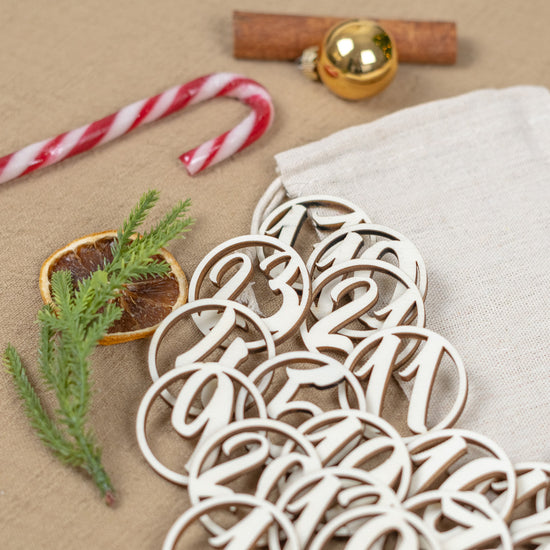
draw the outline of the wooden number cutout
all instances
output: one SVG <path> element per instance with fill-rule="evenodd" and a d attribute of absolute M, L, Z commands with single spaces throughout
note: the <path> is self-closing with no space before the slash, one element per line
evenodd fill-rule
<path fill-rule="evenodd" d="M 514 467 L 504 451 L 490 439 L 480 434 L 467 430 L 449 429 L 436 431 L 411 438 L 407 444 L 414 468 L 409 495 L 416 495 L 431 489 L 438 489 L 442 491 L 463 491 L 479 493 L 505 521 L 509 520 L 515 505 L 517 490 L 517 479 Z M 507 482 L 503 485 L 499 483 L 503 478 Z M 437 518 L 430 516 L 435 524 Z"/>
<path fill-rule="evenodd" d="M 337 466 L 325 468 L 305 475 L 286 487 L 277 501 L 276 506 L 286 513 L 292 520 L 303 548 L 307 548 L 316 531 L 325 524 L 327 520 L 348 509 L 363 505 L 375 505 L 400 506 L 399 500 L 393 491 L 387 486 L 380 483 L 368 473 L 357 469 Z"/>
<path fill-rule="evenodd" d="M 328 269 L 314 281 L 312 296 L 312 311 L 315 315 L 310 315 L 300 327 L 301 336 L 307 348 L 312 351 L 337 353 L 346 357 L 352 353 L 358 342 L 371 335 L 374 331 L 399 325 L 414 325 L 423 327 L 425 323 L 425 311 L 423 299 L 415 284 L 406 275 L 393 265 L 379 260 L 352 260 Z M 399 297 L 380 306 L 381 297 L 378 283 L 367 273 L 376 274 L 395 285 L 399 285 L 404 288 Z M 323 294 L 323 289 L 336 280 L 337 284 L 331 288 L 329 295 Z M 353 299 L 352 293 L 357 290 L 362 291 L 357 298 Z M 408 349 L 409 355 L 414 350 Z M 362 276 L 356 276 L 360 271 Z M 358 324 L 362 326 L 354 328 Z"/>
<path fill-rule="evenodd" d="M 392 488 L 400 499 L 404 500 L 407 496 L 412 473 L 412 467 L 408 451 L 405 443 L 393 426 L 378 416 L 354 409 L 331 411 L 318 415 L 304 422 L 298 429 L 313 444 L 324 466 L 337 466 L 366 470 L 371 477 Z"/>
<path fill-rule="evenodd" d="M 274 238 L 256 235 L 248 235 L 229 240 L 215 248 L 199 263 L 191 279 L 189 290 L 189 302 L 203 298 L 224 299 L 238 301 L 246 289 L 254 294 L 250 287 L 256 275 L 262 277 L 271 291 L 273 296 L 277 296 L 280 303 L 276 313 L 261 316 L 272 334 L 276 345 L 291 336 L 306 316 L 309 309 L 311 297 L 311 287 L 309 275 L 304 262 L 293 248 Z M 204 334 L 208 333 L 219 319 L 215 312 L 208 312 L 194 315 L 195 324 Z M 258 265 L 254 263 L 250 257 L 250 252 L 258 247 L 267 247 L 273 249 L 274 253 Z M 301 280 L 303 290 L 299 293 L 292 287 L 296 280 Z M 261 302 L 258 308 L 262 309 Z"/>
<path fill-rule="evenodd" d="M 362 224 L 349 226 L 345 226 L 331 234 L 316 245 L 306 264 L 313 282 L 319 274 L 329 268 L 353 259 L 382 260 L 388 255 L 393 257 L 397 263 L 397 267 L 415 282 L 423 298 L 426 296 L 428 284 L 427 270 L 424 262 L 418 250 L 410 240 L 396 231 L 384 226 L 372 224 Z"/>
<path fill-rule="evenodd" d="M 188 491 L 191 502 L 197 504 L 205 499 L 233 493 L 230 483 L 253 473 L 258 477 L 257 487 L 253 489 L 256 495 L 266 498 L 280 487 L 290 475 L 293 480 L 304 472 L 321 470 L 321 463 L 312 444 L 294 428 L 282 422 L 269 419 L 247 419 L 235 422 L 216 433 L 203 445 L 199 447 L 189 465 Z M 204 516 L 200 520 L 210 532 L 217 535 L 223 534 L 224 529 L 208 516 Z M 281 445 L 273 443 L 273 437 L 293 441 L 289 452 L 281 453 Z"/>
<path fill-rule="evenodd" d="M 178 542 L 190 525 L 214 512 L 222 509 L 232 513 L 235 517 L 235 523 L 221 534 L 209 538 L 209 547 L 228 550 L 252 550 L 257 548 L 257 541 L 268 533 L 273 534 L 273 539 L 286 541 L 285 550 L 302 550 L 296 533 L 290 521 L 282 512 L 269 502 L 251 495 L 237 494 L 213 498 L 197 504 L 189 509 L 177 519 L 170 529 L 163 543 L 162 550 L 174 550 Z M 251 510 L 243 517 L 235 512 L 243 507 Z M 270 545 L 268 550 L 277 550 Z M 187 544 L 181 548 L 190 548 Z"/>
<path fill-rule="evenodd" d="M 275 208 L 265 217 L 258 230 L 259 234 L 278 238 L 290 246 L 294 245 L 304 221 L 309 217 L 316 229 L 323 231 L 334 231 L 343 227 L 363 223 L 369 223 L 370 221 L 366 213 L 360 208 L 351 202 L 341 198 L 327 195 L 312 195 L 298 198 L 287 201 Z M 327 209 L 329 213 L 322 212 Z"/>
<path fill-rule="evenodd" d="M 170 469 L 155 456 L 148 442 L 147 435 L 147 419 L 154 402 L 164 389 L 177 381 L 184 380 L 184 384 L 179 393 L 172 410 L 172 425 L 176 432 L 185 440 L 199 439 L 189 461 L 193 458 L 194 453 L 202 447 L 202 443 L 211 435 L 218 433 L 220 429 L 231 424 L 234 419 L 234 401 L 238 391 L 234 386 L 238 386 L 246 391 L 247 397 L 253 401 L 260 418 L 266 418 L 267 412 L 260 393 L 247 377 L 235 369 L 214 363 L 197 363 L 166 372 L 149 389 L 141 401 L 136 420 L 136 432 L 138 444 L 143 455 L 149 464 L 159 475 L 176 484 L 186 486 L 188 481 L 188 476 Z M 197 401 L 205 385 L 210 385 L 210 397 L 197 416 L 188 423 L 192 404 Z M 182 458 L 182 464 L 186 463 Z"/>
<path fill-rule="evenodd" d="M 237 368 L 248 358 L 249 354 L 258 351 L 267 350 L 268 357 L 273 357 L 275 353 L 275 346 L 271 333 L 260 317 L 247 307 L 237 303 L 225 300 L 202 299 L 185 305 L 169 314 L 162 322 L 154 334 L 149 347 L 148 356 L 148 366 L 151 377 L 154 383 L 160 378 L 157 363 L 158 352 L 163 340 L 174 326 L 182 320 L 199 312 L 212 311 L 219 317 L 216 323 L 212 328 L 197 344 L 191 346 L 182 338 L 182 351 L 175 360 L 174 367 L 178 368 L 201 361 L 207 360 L 215 350 L 224 349 L 224 352 L 218 362 L 229 367 Z M 252 326 L 262 338 L 252 341 L 246 341 L 240 336 L 244 332 L 236 329 L 239 321 L 245 332 L 251 332 Z M 168 390 L 164 390 L 161 395 L 172 406 L 175 402 L 175 398 Z"/>
<path fill-rule="evenodd" d="M 434 332 L 424 328 L 399 326 L 382 330 L 359 343 L 344 363 L 363 383 L 366 388 L 367 411 L 381 416 L 391 374 L 407 381 L 415 380 L 409 399 L 407 423 L 412 433 L 417 434 L 450 427 L 456 422 L 463 410 L 467 399 L 468 387 L 466 371 L 462 361 L 456 350 L 446 339 Z M 431 427 L 427 426 L 433 388 L 437 380 L 440 365 L 444 357 L 448 357 L 456 370 L 455 377 L 457 381 L 454 385 L 455 396 L 451 403 L 450 409 L 441 420 Z M 399 365 L 403 363 L 403 354 L 407 357 L 408 363 L 400 370 Z M 412 355 L 407 351 L 412 349 Z"/>
<path fill-rule="evenodd" d="M 513 550 L 512 541 L 507 525 L 502 517 L 497 513 L 484 496 L 473 492 L 444 490 L 435 490 L 419 494 L 411 498 L 404 503 L 405 508 L 416 513 L 423 519 L 424 523 L 437 539 L 442 550 L 456 550 L 460 549 L 479 550 L 494 548 L 497 542 L 500 550 Z M 445 521 L 438 521 L 444 517 Z"/>
<path fill-rule="evenodd" d="M 332 232 L 341 228 L 369 221 L 365 212 L 357 206 L 351 202 L 340 198 L 327 195 L 312 195 L 289 200 L 272 210 L 265 218 L 259 227 L 257 233 L 274 237 L 289 245 L 298 249 L 304 247 L 299 245 L 299 237 L 305 222 L 310 221 L 317 235 L 319 241 Z M 266 258 L 265 248 L 259 248 L 257 252 L 260 261 Z M 308 256 L 311 249 L 305 245 L 304 259 Z M 301 290 L 301 284 L 298 280 L 293 286 L 297 290 Z"/>
<path fill-rule="evenodd" d="M 302 413 L 313 416 L 320 414 L 324 411 L 317 403 L 325 402 L 344 409 L 350 408 L 348 395 L 353 397 L 353 407 L 365 411 L 366 404 L 363 391 L 358 381 L 349 370 L 336 360 L 321 354 L 302 351 L 281 354 L 260 364 L 249 376 L 251 382 L 258 386 L 267 404 L 268 416 L 275 420 L 281 420 L 285 417 Z M 245 402 L 245 394 L 241 393 L 237 398 L 236 407 L 238 415 L 243 413 Z M 337 399 L 330 401 L 321 397 L 318 393 L 335 392 Z M 311 398 L 298 397 L 302 389 L 310 389 Z"/>
<path fill-rule="evenodd" d="M 433 533 L 426 527 L 418 516 L 400 507 L 395 506 L 367 505 L 348 510 L 335 517 L 320 530 L 313 540 L 308 550 L 327 550 L 332 547 L 328 545 L 336 538 L 340 539 L 340 534 L 344 529 L 351 535 L 342 550 L 382 550 L 388 541 L 395 537 L 394 543 L 390 547 L 396 550 L 441 550 L 441 547 Z"/>

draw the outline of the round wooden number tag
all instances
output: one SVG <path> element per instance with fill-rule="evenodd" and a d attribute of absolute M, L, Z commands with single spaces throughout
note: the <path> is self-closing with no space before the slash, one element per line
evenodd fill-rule
<path fill-rule="evenodd" d="M 302 339 L 309 351 L 332 352 L 347 356 L 352 353 L 357 343 L 383 328 L 405 325 L 414 325 L 423 327 L 425 323 L 425 310 L 422 295 L 412 280 L 392 264 L 378 260 L 351 260 L 328 269 L 314 281 L 311 312 L 300 328 Z M 412 347 L 407 353 L 412 353 Z M 387 287 L 387 292 L 382 292 Z"/>
<path fill-rule="evenodd" d="M 424 523 L 434 536 L 443 550 L 467 549 L 472 550 L 484 550 L 488 548 L 498 548 L 502 550 L 512 550 L 513 546 L 510 534 L 506 523 L 489 503 L 486 498 L 479 494 L 471 492 L 446 490 L 434 490 L 417 495 L 406 501 L 404 505 L 407 509 L 416 513 L 423 519 Z"/>
<path fill-rule="evenodd" d="M 172 370 L 166 373 L 150 387 L 141 401 L 136 420 L 136 433 L 140 450 L 149 464 L 159 475 L 176 484 L 186 486 L 188 481 L 187 475 L 178 472 L 166 466 L 155 455 L 149 444 L 147 436 L 147 421 L 154 401 L 167 387 L 179 381 L 184 383 L 177 396 L 171 415 L 172 427 L 194 452 L 182 452 L 181 465 L 185 465 L 184 457 L 190 455 L 189 462 L 197 451 L 202 448 L 204 441 L 235 421 L 234 406 L 237 393 L 241 388 L 245 391 L 249 402 L 253 403 L 254 407 L 250 406 L 248 414 L 254 414 L 266 419 L 267 413 L 263 399 L 257 388 L 251 383 L 247 377 L 235 369 L 215 363 L 197 363 Z M 198 415 L 192 414 L 191 410 L 194 404 L 198 409 Z M 204 388 L 208 388 L 208 395 L 205 400 Z M 200 407 L 196 404 L 201 402 L 205 403 Z"/>
<path fill-rule="evenodd" d="M 409 454 L 405 442 L 390 424 L 376 415 L 353 409 L 329 411 L 313 417 L 300 425 L 298 429 L 313 444 L 324 466 L 336 466 L 365 470 L 375 479 L 393 489 L 400 499 L 404 500 L 408 493 L 412 470 Z"/>
<path fill-rule="evenodd" d="M 233 495 L 212 498 L 193 506 L 180 516 L 170 529 L 164 541 L 162 550 L 173 550 L 188 528 L 198 520 L 208 517 L 209 513 L 224 511 L 233 519 L 233 525 L 223 531 L 220 535 L 208 538 L 209 545 L 215 548 L 222 548 L 240 550 L 252 550 L 258 547 L 257 542 L 268 533 L 273 533 L 274 540 L 285 541 L 285 550 L 301 550 L 297 535 L 289 519 L 271 503 L 253 496 L 242 494 L 231 494 Z M 181 549 L 190 548 L 189 544 L 182 544 Z M 242 508 L 250 510 L 243 517 Z M 269 550 L 276 550 L 269 545 Z"/>
<path fill-rule="evenodd" d="M 327 550 L 334 547 L 330 543 L 335 543 L 335 539 L 341 540 L 341 532 L 351 533 L 345 546 L 337 546 L 346 550 L 378 550 L 389 547 L 398 550 L 441 550 L 441 546 L 432 532 L 426 527 L 418 516 L 397 506 L 367 505 L 348 510 L 338 515 L 323 527 L 315 537 L 308 550 Z"/>
<path fill-rule="evenodd" d="M 478 433 L 459 429 L 450 429 L 436 431 L 411 438 L 407 444 L 414 469 L 409 494 L 416 495 L 431 489 L 438 489 L 442 491 L 478 492 L 486 501 L 505 521 L 509 520 L 515 505 L 517 490 L 517 478 L 513 465 L 502 449 L 490 439 Z M 430 513 L 425 516 L 425 520 L 430 519 L 435 526 L 441 517 Z"/>
<path fill-rule="evenodd" d="M 398 268 L 414 281 L 424 299 L 425 298 L 428 284 L 426 266 L 418 250 L 411 241 L 396 231 L 380 225 L 370 224 L 361 224 L 351 226 L 347 225 L 331 234 L 315 246 L 313 251 L 306 264 L 313 281 L 326 269 L 353 259 L 378 260 L 385 260 L 388 256 L 395 260 Z"/>
<path fill-rule="evenodd" d="M 259 228 L 258 233 L 277 238 L 291 246 L 295 245 L 305 221 L 309 219 L 318 232 L 332 232 L 345 226 L 355 225 L 361 223 L 369 223 L 370 219 L 364 211 L 350 201 L 337 197 L 326 195 L 311 195 L 290 200 L 273 209 L 265 218 Z"/>
<path fill-rule="evenodd" d="M 450 427 L 457 421 L 466 403 L 468 386 L 465 367 L 454 347 L 445 339 L 438 334 L 425 328 L 400 326 L 381 330 L 359 343 L 344 363 L 362 382 L 366 389 L 367 411 L 380 416 L 384 415 L 384 402 L 392 372 L 395 377 L 412 385 L 408 402 L 407 426 L 413 434 L 425 433 L 429 430 L 437 430 Z M 446 410 L 442 411 L 438 401 L 438 415 L 429 414 L 434 407 L 432 396 L 434 389 L 438 387 L 438 381 L 445 390 Z M 443 370 L 439 367 L 445 358 L 451 368 Z M 405 367 L 399 369 L 399 365 L 403 363 L 402 355 L 406 355 L 408 362 Z M 434 424 L 427 426 L 432 416 L 438 416 Z M 408 353 L 412 348 L 412 354 Z"/>
<path fill-rule="evenodd" d="M 277 420 L 290 420 L 298 415 L 315 416 L 326 410 L 355 408 L 364 411 L 366 406 L 363 390 L 355 376 L 338 361 L 321 354 L 301 351 L 284 353 L 262 363 L 249 375 L 250 381 L 259 388 L 267 405 L 268 417 Z M 243 413 L 245 405 L 245 394 L 240 394 L 235 404 L 239 415 Z"/>
<path fill-rule="evenodd" d="M 291 335 L 304 319 L 310 306 L 311 292 L 310 278 L 304 262 L 293 248 L 274 238 L 256 235 L 249 235 L 232 239 L 213 249 L 198 265 L 192 277 L 189 288 L 189 302 L 203 298 L 223 299 L 237 301 L 252 294 L 254 303 L 254 307 L 258 307 L 264 321 L 273 335 L 275 343 L 279 343 Z M 214 312 L 204 312 L 193 316 L 197 327 L 206 335 L 218 321 L 219 315 Z M 257 247 L 267 248 L 274 251 L 268 258 L 256 264 L 252 257 Z M 292 286 L 298 280 L 302 283 L 303 291 L 299 293 Z M 257 292 L 250 287 L 251 283 L 262 288 L 264 292 Z"/>
<path fill-rule="evenodd" d="M 321 463 L 312 444 L 294 428 L 282 422 L 268 419 L 247 419 L 235 422 L 219 431 L 198 448 L 189 466 L 188 492 L 192 503 L 197 504 L 205 499 L 229 494 L 238 491 L 232 487 L 238 486 L 240 493 L 253 493 L 257 496 L 271 500 L 275 499 L 285 485 L 305 473 L 321 469 Z M 225 530 L 206 514 L 200 519 L 212 534 L 221 535 Z M 290 452 L 281 452 L 282 445 L 289 439 L 292 443 Z M 247 485 L 245 479 L 257 478 L 257 483 Z"/>
<path fill-rule="evenodd" d="M 303 548 L 307 548 L 314 534 L 331 518 L 336 516 L 346 510 L 360 505 L 375 505 L 400 506 L 400 502 L 394 492 L 387 486 L 380 483 L 366 472 L 356 469 L 337 466 L 322 469 L 305 475 L 286 487 L 275 505 L 282 510 L 291 518 Z M 277 541 L 274 540 L 272 546 L 275 547 Z"/>
<path fill-rule="evenodd" d="M 152 338 L 148 354 L 148 364 L 151 377 L 154 383 L 160 378 L 157 362 L 160 347 L 163 341 L 176 325 L 198 313 L 210 312 L 216 316 L 216 321 L 209 332 L 202 336 L 197 343 L 193 345 L 191 335 L 187 337 L 181 337 L 178 343 L 181 353 L 175 358 L 174 367 L 177 368 L 201 361 L 217 362 L 226 366 L 237 368 L 246 361 L 251 353 L 266 349 L 269 357 L 273 357 L 275 353 L 275 345 L 270 331 L 260 317 L 248 308 L 238 303 L 227 300 L 202 299 L 185 305 L 169 314 L 159 326 Z M 168 390 L 164 390 L 161 395 L 172 406 L 175 402 L 175 398 Z M 216 352 L 222 355 L 215 361 L 211 359 Z M 251 334 L 260 337 L 256 340 L 249 340 Z M 194 327 L 194 323 L 189 323 Z"/>

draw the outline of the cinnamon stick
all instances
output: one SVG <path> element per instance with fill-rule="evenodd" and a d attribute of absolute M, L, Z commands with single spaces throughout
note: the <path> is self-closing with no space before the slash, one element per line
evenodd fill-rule
<path fill-rule="evenodd" d="M 280 60 L 296 60 L 305 48 L 321 44 L 327 30 L 332 26 L 349 18 L 270 14 L 235 11 L 233 15 L 234 47 L 234 57 L 242 59 Z M 367 18 L 376 21 L 393 36 L 400 62 L 431 64 L 454 64 L 456 60 L 457 43 L 455 22 L 390 20 Z"/>

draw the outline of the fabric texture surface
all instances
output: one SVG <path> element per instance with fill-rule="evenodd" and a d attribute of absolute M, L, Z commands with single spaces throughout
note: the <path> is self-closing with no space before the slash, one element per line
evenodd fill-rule
<path fill-rule="evenodd" d="M 470 374 L 471 390 L 461 427 L 500 420 L 501 427 L 477 426 L 486 436 L 516 438 L 506 449 L 515 460 L 517 451 L 527 458 L 547 457 L 549 452 L 534 446 L 550 414 L 547 400 L 548 332 L 545 305 L 548 279 L 541 265 L 549 254 L 542 170 L 548 151 L 545 91 L 531 90 L 532 106 L 523 91 L 509 97 L 509 112 L 490 99 L 495 93 L 483 92 L 478 103 L 458 98 L 454 111 L 455 126 L 404 109 L 482 89 L 531 84 L 550 88 L 549 1 L 497 0 L 348 1 L 308 0 L 275 3 L 264 0 L 185 2 L 178 0 L 109 0 L 40 2 L 36 0 L 2 0 L 0 19 L 0 156 L 107 116 L 126 105 L 215 71 L 242 73 L 266 86 L 274 100 L 275 118 L 272 128 L 248 149 L 192 178 L 177 159 L 183 152 L 237 125 L 250 111 L 237 100 L 222 98 L 186 109 L 92 150 L 0 186 L 0 353 L 11 343 L 18 349 L 49 410 L 54 410 L 56 400 L 48 399 L 37 368 L 38 329 L 35 318 L 42 302 L 37 285 L 41 263 L 56 249 L 85 234 L 117 228 L 143 192 L 154 187 L 162 194 L 145 230 L 180 199 L 192 198 L 193 231 L 168 247 L 189 277 L 210 249 L 233 237 L 248 233 L 254 208 L 275 174 L 274 155 L 319 140 L 347 128 L 375 121 L 363 145 L 365 160 L 361 171 L 334 164 L 334 182 L 346 182 L 345 194 L 358 186 L 372 219 L 408 235 L 421 250 L 430 270 L 430 286 L 427 298 L 428 326 L 448 337 L 461 353 Z M 96 349 L 92 358 L 93 399 L 89 418 L 103 451 L 102 460 L 116 489 L 116 507 L 107 507 L 86 475 L 62 465 L 41 443 L 29 424 L 8 373 L 0 368 L 0 546 L 1 550 L 159 549 L 170 526 L 190 505 L 187 491 L 162 479 L 146 463 L 136 443 L 135 422 L 140 401 L 151 384 L 147 366 L 148 339 Z M 292 63 L 234 59 L 232 53 L 232 10 L 457 22 L 458 62 L 451 66 L 401 64 L 390 87 L 365 102 L 340 101 L 323 86 L 303 78 Z M 289 167 L 302 157 L 325 178 L 332 170 L 327 150 L 319 158 L 285 155 L 278 164 Z M 485 264 L 500 265 L 498 293 L 490 284 L 476 284 Z M 495 396 L 478 397 L 480 382 L 488 383 L 487 362 L 492 369 Z M 502 277 L 520 283 L 502 289 Z M 178 548 L 204 548 L 186 540 Z M 388 155 L 369 154 L 385 145 Z M 360 146 L 352 138 L 350 153 Z M 292 176 L 284 173 L 290 191 Z M 417 109 L 436 109 L 441 103 Z"/>
<path fill-rule="evenodd" d="M 483 90 L 410 108 L 375 121 L 338 132 L 322 140 L 275 156 L 283 185 L 291 197 L 315 194 L 333 194 L 355 202 L 371 216 L 372 220 L 402 232 L 417 245 L 428 267 L 427 327 L 440 333 L 453 343 L 465 361 L 470 381 L 469 399 L 457 427 L 475 430 L 497 441 L 514 461 L 550 460 L 550 417 L 540 412 L 550 407 L 550 382 L 548 378 L 550 344 L 550 94 L 546 88 L 522 86 L 499 90 Z"/>

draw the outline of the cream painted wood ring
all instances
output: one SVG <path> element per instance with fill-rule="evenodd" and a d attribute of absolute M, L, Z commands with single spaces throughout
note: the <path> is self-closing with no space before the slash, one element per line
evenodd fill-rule
<path fill-rule="evenodd" d="M 428 286 L 428 278 L 425 264 L 417 248 L 410 240 L 400 233 L 390 228 L 381 225 L 371 224 L 359 224 L 341 228 L 328 236 L 316 245 L 306 264 L 313 282 L 319 274 L 329 268 L 352 259 L 383 260 L 388 255 L 396 260 L 397 267 L 413 280 L 425 299 Z"/>
<path fill-rule="evenodd" d="M 301 326 L 300 331 L 303 342 L 310 351 L 325 352 L 333 352 L 345 357 L 350 355 L 360 341 L 372 335 L 375 330 L 402 325 L 412 325 L 424 327 L 425 321 L 425 309 L 422 296 L 412 280 L 392 264 L 378 260 L 351 260 L 328 269 L 315 280 L 312 292 L 312 311 L 316 310 L 316 315 L 309 315 Z M 404 290 L 397 299 L 389 302 L 381 302 L 380 285 L 367 272 L 380 276 L 389 283 L 402 286 Z M 414 352 L 414 347 L 404 351 L 400 360 L 404 361 Z M 337 284 L 332 287 L 329 295 L 323 294 L 323 289 L 337 279 Z M 356 290 L 361 290 L 360 296 L 354 299 L 349 299 Z M 363 276 L 354 276 L 358 272 L 362 272 Z"/>
<path fill-rule="evenodd" d="M 468 491 L 435 490 L 419 494 L 405 501 L 404 505 L 406 509 L 415 513 L 423 519 L 424 523 L 438 541 L 442 550 L 455 550 L 459 549 L 480 550 L 491 548 L 498 542 L 498 548 L 502 550 L 513 550 L 512 540 L 505 520 L 500 516 L 483 495 Z M 432 518 L 442 518 L 446 518 L 444 523 L 434 522 Z M 450 527 L 449 523 L 454 523 L 454 527 Z"/>
<path fill-rule="evenodd" d="M 441 546 L 431 531 L 426 527 L 418 516 L 400 507 L 392 506 L 369 505 L 350 509 L 335 517 L 320 530 L 313 540 L 308 550 L 324 550 L 329 548 L 328 544 L 346 527 L 353 533 L 342 550 L 382 550 L 389 537 L 397 535 L 397 540 L 392 548 L 396 550 L 441 550 Z"/>
<path fill-rule="evenodd" d="M 263 281 L 267 284 L 273 295 L 278 296 L 279 306 L 273 314 L 263 314 L 263 320 L 271 331 L 276 345 L 291 336 L 306 316 L 310 306 L 311 294 L 311 284 L 305 263 L 294 249 L 275 238 L 257 235 L 249 235 L 233 238 L 218 246 L 205 256 L 194 272 L 189 285 L 189 302 L 203 298 L 226 299 L 236 301 L 253 282 L 255 274 L 260 273 Z M 208 313 L 193 315 L 196 325 L 204 334 L 208 333 L 217 321 L 217 315 Z M 251 256 L 257 247 L 267 247 L 276 251 L 257 266 Z M 303 285 L 303 290 L 300 294 L 291 286 L 299 278 Z M 258 306 L 262 311 L 262 303 Z"/>
<path fill-rule="evenodd" d="M 373 478 L 390 487 L 402 501 L 407 496 L 412 474 L 412 467 L 408 451 L 404 441 L 393 426 L 379 416 L 354 409 L 329 411 L 313 417 L 300 425 L 298 429 L 314 446 L 324 466 L 339 466 L 364 470 Z"/>
<path fill-rule="evenodd" d="M 219 314 L 217 322 L 207 334 L 194 346 L 189 346 L 186 341 L 182 341 L 182 351 L 175 360 L 174 367 L 178 368 L 190 364 L 208 359 L 215 350 L 222 349 L 226 350 L 218 361 L 224 365 L 237 368 L 248 358 L 249 354 L 266 349 L 269 358 L 275 356 L 275 345 L 270 331 L 260 317 L 247 307 L 233 301 L 225 300 L 204 299 L 189 303 L 170 313 L 161 323 L 153 335 L 148 352 L 148 365 L 151 378 L 155 382 L 160 378 L 157 362 L 159 350 L 163 340 L 174 326 L 183 319 L 199 312 L 212 311 Z M 252 341 L 246 341 L 239 335 L 251 331 L 252 326 L 262 338 Z M 175 402 L 175 398 L 168 390 L 164 390 L 161 395 L 172 406 Z M 237 329 L 241 325 L 241 332 Z"/>
<path fill-rule="evenodd" d="M 343 409 L 354 408 L 366 411 L 366 403 L 362 387 L 354 375 L 338 361 L 325 355 L 304 351 L 282 353 L 261 363 L 249 376 L 250 381 L 258 387 L 266 403 L 268 416 L 275 420 L 280 420 L 291 415 L 304 414 L 315 416 L 324 412 L 318 403 L 326 401 L 321 395 L 334 391 L 335 397 L 327 406 L 338 406 Z M 242 393 L 237 397 L 236 406 L 237 414 L 242 415 L 246 400 L 246 395 Z M 303 396 L 303 390 L 307 389 L 312 395 L 315 391 L 316 398 Z M 349 396 L 353 397 L 353 406 L 349 404 Z"/>
<path fill-rule="evenodd" d="M 309 218 L 317 230 L 334 231 L 344 226 L 355 225 L 361 223 L 370 223 L 368 216 L 362 209 L 350 201 L 342 198 L 328 195 L 310 195 L 289 200 L 272 210 L 264 219 L 260 225 L 258 234 L 276 237 L 292 247 L 296 242 L 300 230 L 307 217 Z M 322 212 L 328 209 L 329 213 Z"/>
<path fill-rule="evenodd" d="M 306 245 L 300 245 L 299 236 L 306 221 L 311 223 L 316 233 L 316 241 L 321 240 L 333 231 L 349 225 L 353 225 L 370 221 L 366 213 L 352 202 L 341 198 L 328 195 L 310 195 L 289 200 L 271 210 L 265 217 L 257 230 L 252 232 L 277 238 L 288 245 L 298 249 L 305 248 L 301 255 L 306 259 L 309 255 L 311 249 Z M 257 252 L 258 257 L 262 262 L 267 256 L 263 248 L 259 248 Z M 292 285 L 297 290 L 301 290 L 301 284 L 299 280 Z"/>
<path fill-rule="evenodd" d="M 409 495 L 418 495 L 430 489 L 437 489 L 445 492 L 452 491 L 475 492 L 481 495 L 505 521 L 509 520 L 515 505 L 517 490 L 517 479 L 514 467 L 502 448 L 489 438 L 472 431 L 460 429 L 446 429 L 416 436 L 410 439 L 407 444 L 413 465 L 413 473 Z M 498 488 L 498 481 L 506 480 L 500 496 L 496 495 L 488 496 Z M 434 524 L 439 519 L 429 515 Z"/>
<path fill-rule="evenodd" d="M 385 397 L 391 375 L 407 382 L 414 379 L 414 385 L 409 399 L 407 425 L 413 434 L 425 433 L 430 430 L 439 430 L 451 427 L 458 419 L 464 408 L 468 393 L 468 384 L 466 370 L 458 352 L 445 338 L 430 330 L 420 327 L 399 326 L 381 330 L 360 342 L 343 364 L 362 380 L 366 390 L 367 411 L 382 417 Z M 455 396 L 446 415 L 431 427 L 427 426 L 433 389 L 437 379 L 443 357 L 450 359 L 455 370 L 453 374 Z M 414 351 L 407 356 L 408 364 L 399 370 L 399 366 L 403 361 L 402 356 L 410 349 Z"/>
<path fill-rule="evenodd" d="M 312 444 L 293 427 L 279 421 L 268 419 L 245 419 L 231 424 L 220 430 L 201 445 L 197 450 L 189 464 L 188 493 L 192 504 L 197 504 L 203 500 L 228 494 L 234 492 L 228 484 L 252 473 L 258 477 L 257 487 L 254 489 L 256 496 L 273 499 L 272 493 L 280 490 L 289 477 L 295 479 L 305 472 L 321 470 L 321 462 Z M 218 536 L 225 530 L 209 517 L 205 516 L 200 519 L 210 532 Z M 291 451 L 281 454 L 281 444 L 272 442 L 270 435 L 292 441 Z"/>
<path fill-rule="evenodd" d="M 367 472 L 353 468 L 334 466 L 306 474 L 287 486 L 277 501 L 275 505 L 291 518 L 303 549 L 307 548 L 316 531 L 323 526 L 332 518 L 349 509 L 363 505 L 369 505 L 400 506 L 400 501 L 394 492 L 386 485 L 380 483 Z M 273 540 L 270 546 L 276 549 L 277 540 Z"/>
<path fill-rule="evenodd" d="M 185 440 L 200 438 L 188 462 L 192 461 L 194 455 L 203 447 L 203 443 L 209 436 L 219 432 L 223 428 L 233 424 L 234 416 L 234 400 L 237 394 L 235 384 L 246 390 L 247 394 L 253 401 L 261 418 L 267 418 L 267 412 L 261 394 L 245 375 L 235 369 L 214 363 L 197 363 L 168 371 L 148 389 L 139 406 L 136 422 L 136 432 L 138 444 L 145 459 L 158 474 L 175 484 L 186 486 L 188 482 L 188 476 L 168 468 L 155 456 L 148 442 L 146 424 L 153 403 L 166 387 L 179 380 L 185 380 L 172 410 L 172 424 L 177 433 Z M 198 394 L 207 384 L 211 384 L 215 380 L 215 388 L 211 388 L 210 397 L 200 413 L 189 424 L 186 420 L 192 405 L 197 399 Z"/>
<path fill-rule="evenodd" d="M 277 537 L 286 542 L 285 550 L 302 550 L 292 524 L 284 514 L 271 503 L 253 496 L 241 494 L 231 494 L 233 495 L 211 498 L 192 507 L 179 517 L 170 529 L 163 543 L 162 550 L 174 550 L 178 541 L 191 524 L 213 512 L 222 509 L 233 511 L 241 507 L 252 508 L 251 512 L 220 535 L 213 538 L 209 538 L 210 546 L 216 548 L 234 548 L 240 550 L 252 550 L 257 548 L 256 542 L 267 533 L 277 529 Z"/>

